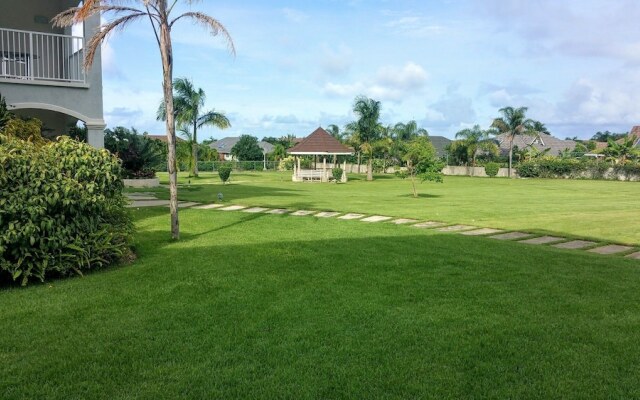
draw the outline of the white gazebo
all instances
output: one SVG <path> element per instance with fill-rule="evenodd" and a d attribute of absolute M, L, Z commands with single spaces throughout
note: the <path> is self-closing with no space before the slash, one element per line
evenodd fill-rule
<path fill-rule="evenodd" d="M 288 150 L 288 153 L 295 156 L 294 168 L 292 178 L 293 182 L 312 181 L 329 182 L 333 176 L 331 170 L 327 166 L 327 156 L 334 156 L 335 160 L 340 155 L 353 155 L 353 150 L 341 143 L 322 128 L 320 127 L 295 146 Z M 317 168 L 315 161 L 312 169 L 301 169 L 300 156 L 314 156 L 314 160 L 318 156 L 322 156 L 322 169 Z M 342 168 L 343 172 L 340 182 L 347 182 L 346 167 L 346 160 L 344 160 Z M 338 165 L 333 163 L 332 168 Z"/>

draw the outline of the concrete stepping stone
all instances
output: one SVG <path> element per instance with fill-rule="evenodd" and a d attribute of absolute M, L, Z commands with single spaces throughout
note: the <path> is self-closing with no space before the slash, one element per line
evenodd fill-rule
<path fill-rule="evenodd" d="M 360 220 L 360 221 L 365 222 L 372 223 L 386 221 L 392 219 L 392 217 L 391 217 L 375 215 Z"/>
<path fill-rule="evenodd" d="M 633 253 L 626 256 L 626 258 L 628 258 L 640 260 L 640 251 Z"/>
<path fill-rule="evenodd" d="M 337 218 L 339 219 L 346 220 L 350 220 L 359 219 L 365 216 L 364 214 L 352 213 L 348 213 L 344 215 Z"/>
<path fill-rule="evenodd" d="M 510 240 L 526 238 L 527 237 L 532 236 L 532 234 L 523 232 L 507 232 L 509 233 L 505 233 L 492 236 L 489 236 L 489 238 L 500 240 Z"/>
<path fill-rule="evenodd" d="M 461 232 L 459 233 L 463 235 L 474 236 L 484 235 L 495 234 L 499 233 L 504 232 L 503 230 L 490 228 L 480 228 L 482 229 L 478 229 L 467 231 Z"/>
<path fill-rule="evenodd" d="M 324 218 L 329 218 L 334 217 L 340 214 L 339 212 L 331 212 L 328 211 L 324 212 L 320 212 L 314 215 L 315 217 Z"/>
<path fill-rule="evenodd" d="M 427 221 L 425 222 L 424 222 L 413 225 L 413 227 L 420 228 L 433 228 L 440 227 L 444 225 L 446 225 L 446 223 L 434 221 Z"/>
<path fill-rule="evenodd" d="M 274 209 L 272 210 L 266 211 L 265 213 L 269 214 L 273 214 L 280 215 L 289 213 L 292 210 L 284 209 Z"/>
<path fill-rule="evenodd" d="M 220 210 L 225 211 L 235 211 L 242 210 L 248 207 L 240 205 L 231 205 L 223 208 L 220 208 Z"/>
<path fill-rule="evenodd" d="M 169 200 L 143 200 L 139 201 L 133 201 L 131 204 L 127 205 L 128 208 L 145 207 L 161 206 L 165 206 L 169 205 Z"/>
<path fill-rule="evenodd" d="M 390 222 L 395 224 L 397 225 L 413 223 L 418 222 L 417 220 L 404 218 L 401 218 L 390 221 Z"/>
<path fill-rule="evenodd" d="M 131 195 L 127 195 L 127 198 L 134 201 L 147 200 L 157 200 L 159 199 L 155 196 L 149 196 L 147 195 L 143 196 Z"/>
<path fill-rule="evenodd" d="M 462 225 L 451 225 L 453 226 L 449 226 L 438 228 L 435 230 L 442 232 L 455 232 L 469 230 L 478 228 L 476 226 Z"/>
<path fill-rule="evenodd" d="M 202 204 L 201 203 L 195 202 L 179 202 L 178 204 L 178 208 L 189 208 L 198 205 Z"/>
<path fill-rule="evenodd" d="M 315 211 L 307 210 L 298 210 L 291 214 L 291 215 L 296 216 L 307 216 L 315 213 Z"/>
<path fill-rule="evenodd" d="M 615 245 L 607 245 L 605 246 L 597 247 L 589 250 L 587 251 L 591 252 L 604 255 L 613 254 L 619 253 L 627 251 L 634 249 L 633 248 L 629 246 Z"/>
<path fill-rule="evenodd" d="M 562 241 L 566 240 L 567 239 L 560 237 L 546 236 L 543 236 L 539 237 L 523 240 L 519 242 L 528 244 L 539 245 Z"/>
<path fill-rule="evenodd" d="M 554 247 L 564 249 L 582 249 L 586 247 L 592 246 L 596 244 L 597 243 L 592 241 L 578 240 L 572 240 L 572 241 L 551 245 Z"/>
<path fill-rule="evenodd" d="M 206 205 L 202 205 L 194 207 L 194 209 L 215 209 L 225 206 L 222 204 L 204 204 Z"/>
<path fill-rule="evenodd" d="M 268 208 L 258 207 L 253 207 L 249 208 L 242 210 L 242 212 L 251 213 L 259 213 L 264 212 L 268 210 Z"/>

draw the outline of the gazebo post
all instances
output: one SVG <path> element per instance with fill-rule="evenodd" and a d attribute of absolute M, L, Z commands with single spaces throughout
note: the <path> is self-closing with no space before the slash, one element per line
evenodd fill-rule
<path fill-rule="evenodd" d="M 328 182 L 327 172 L 326 167 L 326 156 L 323 156 L 323 167 L 322 182 Z"/>
<path fill-rule="evenodd" d="M 346 156 L 343 161 L 343 173 L 341 179 L 342 182 L 347 182 L 346 165 Z"/>
<path fill-rule="evenodd" d="M 296 156 L 297 162 L 297 180 L 299 180 L 301 171 L 301 166 L 300 157 Z"/>

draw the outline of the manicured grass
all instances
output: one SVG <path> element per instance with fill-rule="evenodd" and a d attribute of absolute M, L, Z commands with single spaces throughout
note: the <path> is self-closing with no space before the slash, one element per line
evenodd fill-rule
<path fill-rule="evenodd" d="M 420 198 L 411 197 L 410 182 L 387 175 L 377 176 L 375 182 L 366 182 L 359 175 L 346 184 L 292 183 L 290 172 L 267 172 L 241 173 L 233 172 L 231 185 L 221 185 L 218 176 L 211 173 L 202 173 L 203 178 L 190 178 L 191 184 L 180 188 L 179 199 L 206 202 L 215 202 L 217 193 L 223 193 L 225 201 L 249 205 L 319 209 L 379 214 L 403 217 L 439 220 L 452 223 L 460 223 L 515 230 L 524 230 L 557 235 L 584 237 L 598 241 L 640 244 L 640 215 L 638 208 L 640 201 L 640 182 L 595 181 L 587 180 L 498 179 L 459 177 L 445 177 L 444 184 L 424 183 L 419 186 Z M 159 190 L 160 196 L 168 197 L 167 190 Z M 187 183 L 189 179 L 181 175 L 181 183 Z M 161 174 L 161 179 L 166 182 L 166 174 Z"/>
<path fill-rule="evenodd" d="M 0 327 L 0 398 L 6 399 L 261 398 L 326 399 L 485 398 L 640 398 L 640 270 L 637 261 L 423 230 L 401 226 L 300 217 L 199 210 L 182 210 L 182 241 L 169 243 L 167 208 L 135 211 L 138 228 L 138 259 L 135 264 L 23 289 L 0 290 Z M 302 185 L 290 190 L 321 190 L 319 185 Z M 509 181 L 495 181 L 497 185 L 515 185 Z M 273 191 L 262 199 L 278 199 Z M 474 180 L 449 180 L 456 185 Z M 338 194 L 346 185 L 330 189 Z"/>

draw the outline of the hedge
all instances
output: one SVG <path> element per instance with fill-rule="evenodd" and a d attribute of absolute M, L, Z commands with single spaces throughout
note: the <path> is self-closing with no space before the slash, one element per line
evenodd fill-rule
<path fill-rule="evenodd" d="M 529 178 L 573 178 L 596 179 L 618 179 L 618 176 L 628 180 L 636 179 L 640 179 L 640 163 L 630 163 L 615 165 L 601 161 L 587 161 L 576 159 L 546 158 L 533 160 L 520 163 L 516 167 L 519 176 Z"/>
<path fill-rule="evenodd" d="M 120 161 L 106 150 L 98 150 L 86 144 L 63 137 L 57 141 L 40 146 L 32 143 L 0 134 L 0 281 L 19 280 L 24 285 L 34 278 L 43 282 L 46 278 L 79 274 L 83 271 L 112 264 L 131 254 L 130 242 L 133 231 L 132 221 L 125 209 Z"/>

